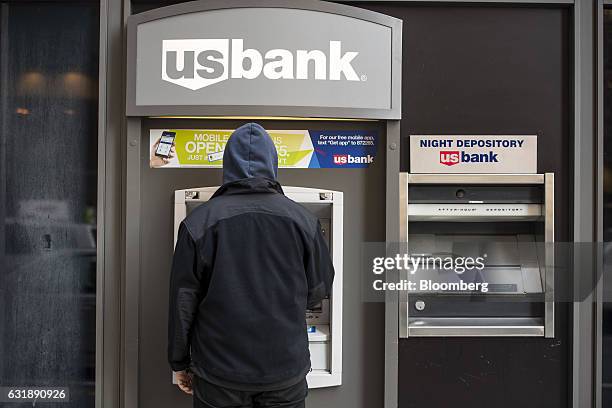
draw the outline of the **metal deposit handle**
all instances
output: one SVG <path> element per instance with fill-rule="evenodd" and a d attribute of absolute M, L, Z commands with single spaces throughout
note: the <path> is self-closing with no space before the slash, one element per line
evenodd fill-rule
<path fill-rule="evenodd" d="M 545 258 L 544 262 L 545 272 L 545 280 L 544 284 L 545 296 L 544 324 L 545 328 L 545 338 L 555 338 L 555 294 L 554 259 L 554 173 L 545 173 L 545 211 L 544 215 L 545 219 L 545 229 L 544 233 L 545 249 Z"/>
<path fill-rule="evenodd" d="M 540 337 L 544 336 L 545 328 L 541 318 L 515 318 L 510 317 L 506 318 L 415 318 L 411 319 L 408 330 L 409 336 L 422 337 L 469 337 L 474 336 L 483 337 Z"/>

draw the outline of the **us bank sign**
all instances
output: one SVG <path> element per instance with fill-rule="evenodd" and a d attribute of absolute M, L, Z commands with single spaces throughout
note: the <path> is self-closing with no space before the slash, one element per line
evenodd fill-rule
<path fill-rule="evenodd" d="M 127 112 L 129 116 L 200 115 L 253 115 L 339 117 L 400 119 L 401 21 L 378 13 L 342 5 L 315 1 L 262 1 L 256 8 L 241 0 L 210 1 L 185 3 L 131 16 L 128 21 L 128 73 Z"/>
<path fill-rule="evenodd" d="M 329 52 L 321 50 L 297 50 L 293 52 L 286 49 L 272 49 L 263 53 L 256 49 L 244 49 L 244 39 L 188 39 L 186 40 L 164 40 L 162 44 L 162 79 L 193 90 L 197 90 L 230 79 L 257 79 L 262 75 L 269 80 L 307 80 L 312 78 L 316 80 L 342 80 L 353 81 L 368 80 L 366 75 L 358 76 L 351 64 L 359 52 L 341 52 L 342 43 L 338 41 L 329 41 Z"/>
<path fill-rule="evenodd" d="M 533 174 L 537 173 L 537 135 L 410 135 L 410 169 L 412 173 L 470 173 L 474 174 L 491 173 L 498 173 Z"/>

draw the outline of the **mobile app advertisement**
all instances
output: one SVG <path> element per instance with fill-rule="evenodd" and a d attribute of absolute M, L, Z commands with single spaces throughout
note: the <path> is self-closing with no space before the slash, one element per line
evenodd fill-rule
<path fill-rule="evenodd" d="M 278 164 L 280 168 L 367 168 L 375 162 L 377 149 L 378 136 L 376 132 L 356 130 L 352 131 L 290 130 L 269 130 L 268 132 L 276 147 L 278 155 Z M 151 167 L 175 168 L 182 167 L 222 167 L 225 146 L 234 130 L 228 129 L 151 129 L 150 133 Z M 169 151 L 167 160 L 159 160 L 154 157 L 154 152 L 162 140 L 164 132 L 171 132 L 176 134 L 173 146 Z"/>

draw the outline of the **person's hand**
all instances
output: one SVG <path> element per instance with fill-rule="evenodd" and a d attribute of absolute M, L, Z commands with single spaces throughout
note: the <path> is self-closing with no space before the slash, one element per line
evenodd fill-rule
<path fill-rule="evenodd" d="M 168 158 L 156 156 L 155 153 L 161 139 L 161 136 L 153 145 L 151 149 L 150 156 L 150 167 L 161 167 L 169 163 L 175 156 L 175 152 L 176 152 L 174 144 L 172 146 L 170 150 Z"/>
<path fill-rule="evenodd" d="M 181 371 L 175 372 L 176 379 L 178 387 L 184 392 L 189 395 L 193 395 L 193 388 L 192 384 L 193 378 L 193 374 L 185 370 Z"/>

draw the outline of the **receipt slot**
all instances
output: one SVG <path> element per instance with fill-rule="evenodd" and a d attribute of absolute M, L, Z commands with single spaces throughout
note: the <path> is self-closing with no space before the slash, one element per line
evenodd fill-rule
<path fill-rule="evenodd" d="M 341 385 L 342 379 L 342 295 L 343 267 L 342 263 L 343 243 L 343 192 L 301 187 L 291 187 L 283 186 L 283 191 L 287 197 L 302 205 L 319 218 L 320 223 L 330 251 L 335 271 L 335 277 L 330 296 L 312 309 L 307 311 L 305 317 L 305 324 L 308 335 L 311 358 L 311 370 L 307 377 L 309 388 L 317 388 Z M 176 242 L 180 223 L 193 209 L 210 199 L 218 187 L 202 187 L 175 191 L 174 242 Z"/>
<path fill-rule="evenodd" d="M 539 174 L 416 174 L 401 173 L 400 178 L 400 241 L 408 244 L 404 247 L 411 256 L 424 259 L 423 264 L 429 266 L 412 276 L 414 271 L 401 271 L 403 279 L 416 281 L 415 290 L 402 291 L 400 302 L 400 337 L 436 336 L 509 336 L 554 337 L 554 268 L 552 244 L 554 240 L 554 177 L 553 173 Z M 483 261 L 477 268 L 458 271 L 459 259 L 463 263 L 468 257 Z M 450 268 L 435 262 L 440 258 L 450 260 Z"/>

